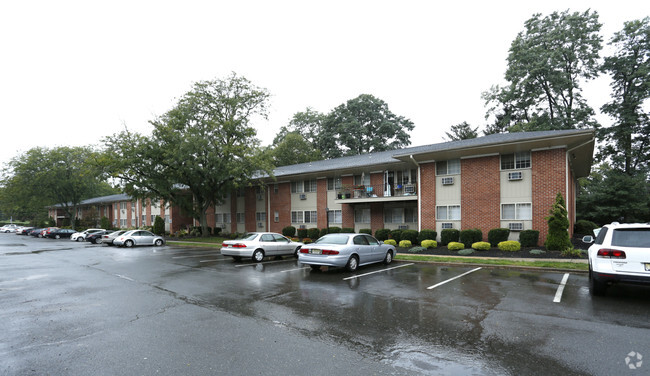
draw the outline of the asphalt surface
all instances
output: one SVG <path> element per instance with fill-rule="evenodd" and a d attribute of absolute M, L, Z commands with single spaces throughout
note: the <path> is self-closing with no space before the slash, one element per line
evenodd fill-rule
<path fill-rule="evenodd" d="M 234 262 L 213 249 L 164 246 L 128 249 L 77 243 L 66 240 L 33 239 L 9 234 L 0 234 L 0 375 L 330 375 L 347 374 L 370 375 L 636 375 L 649 374 L 650 362 L 636 357 L 650 354 L 649 288 L 617 285 L 604 297 L 590 298 L 585 274 L 413 264 L 404 262 L 364 267 L 352 274 L 339 269 L 312 271 L 292 259 Z"/>

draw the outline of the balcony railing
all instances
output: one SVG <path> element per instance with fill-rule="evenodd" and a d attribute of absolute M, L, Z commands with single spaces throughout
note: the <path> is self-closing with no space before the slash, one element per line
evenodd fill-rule
<path fill-rule="evenodd" d="M 364 199 L 371 198 L 394 197 L 417 196 L 417 184 L 406 184 L 402 185 L 400 184 L 393 186 L 389 184 L 382 184 L 380 185 L 370 185 L 354 186 L 340 189 L 337 194 L 337 199 Z"/>

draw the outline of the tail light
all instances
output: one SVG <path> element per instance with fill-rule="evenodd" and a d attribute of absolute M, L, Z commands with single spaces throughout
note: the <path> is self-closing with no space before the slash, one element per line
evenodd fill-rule
<path fill-rule="evenodd" d="M 626 259 L 626 255 L 624 251 L 612 249 L 600 249 L 597 253 L 597 257 L 604 258 L 625 259 Z"/>
<path fill-rule="evenodd" d="M 246 248 L 246 244 L 238 243 L 230 245 L 230 247 L 237 248 Z"/>
<path fill-rule="evenodd" d="M 339 251 L 331 250 L 322 250 L 322 253 L 320 254 L 327 255 L 338 255 L 339 253 Z"/>

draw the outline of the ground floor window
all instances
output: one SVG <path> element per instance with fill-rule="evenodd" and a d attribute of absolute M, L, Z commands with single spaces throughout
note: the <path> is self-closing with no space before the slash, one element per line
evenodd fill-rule
<path fill-rule="evenodd" d="M 317 223 L 317 211 L 292 211 L 291 213 L 292 223 Z"/>
<path fill-rule="evenodd" d="M 355 223 L 369 223 L 371 222 L 370 209 L 368 208 L 364 208 L 362 209 L 356 209 L 354 213 L 355 217 Z"/>
<path fill-rule="evenodd" d="M 330 210 L 328 213 L 328 219 L 329 223 L 342 223 L 342 210 Z"/>
<path fill-rule="evenodd" d="M 437 220 L 461 220 L 461 214 L 460 205 L 449 205 L 447 206 L 437 206 L 436 210 Z"/>
<path fill-rule="evenodd" d="M 502 220 L 532 220 L 532 203 L 512 203 L 508 204 L 501 204 L 501 214 Z"/>

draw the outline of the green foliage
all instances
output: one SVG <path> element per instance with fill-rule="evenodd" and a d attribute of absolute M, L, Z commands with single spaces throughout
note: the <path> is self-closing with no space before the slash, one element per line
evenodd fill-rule
<path fill-rule="evenodd" d="M 372 230 L 370 229 L 361 229 L 360 228 L 359 233 L 369 234 L 367 235 L 372 235 Z"/>
<path fill-rule="evenodd" d="M 301 239 L 308 237 L 308 230 L 306 229 L 298 229 L 297 232 L 297 237 Z"/>
<path fill-rule="evenodd" d="M 561 255 L 565 257 L 580 258 L 582 255 L 582 251 L 579 249 L 575 249 L 572 247 L 571 247 L 564 249 L 561 253 Z"/>
<path fill-rule="evenodd" d="M 470 139 L 477 138 L 479 133 L 477 133 L 478 127 L 472 128 L 467 122 L 463 122 L 456 125 L 452 125 L 449 132 L 445 132 L 446 135 L 449 141 L 454 141 Z"/>
<path fill-rule="evenodd" d="M 427 240 L 423 240 L 421 243 L 421 246 L 428 249 L 429 248 L 433 248 L 437 247 L 437 241 L 428 239 Z"/>
<path fill-rule="evenodd" d="M 590 221 L 584 220 L 578 220 L 574 225 L 574 234 L 583 235 L 592 235 L 593 237 L 593 230 L 599 227 L 596 223 Z"/>
<path fill-rule="evenodd" d="M 437 232 L 433 230 L 428 229 L 425 229 L 421 230 L 418 236 L 417 242 L 422 245 L 422 241 L 427 240 L 436 240 L 437 238 Z"/>
<path fill-rule="evenodd" d="M 214 227 L 213 230 L 213 236 L 219 236 L 222 230 L 222 228 L 218 227 Z"/>
<path fill-rule="evenodd" d="M 418 244 L 418 236 L 419 234 L 417 230 L 402 230 L 401 237 L 402 240 L 407 240 L 411 242 L 413 244 Z"/>
<path fill-rule="evenodd" d="M 481 241 L 482 242 L 476 242 L 472 244 L 471 248 L 473 249 L 486 251 L 490 249 L 491 248 L 491 244 L 490 243 Z"/>
<path fill-rule="evenodd" d="M 447 244 L 447 246 L 450 251 L 454 251 L 461 250 L 465 248 L 465 246 L 463 243 L 455 242 L 452 241 Z"/>
<path fill-rule="evenodd" d="M 404 248 L 408 248 L 412 247 L 412 242 L 409 240 L 401 240 L 399 243 L 399 247 Z"/>
<path fill-rule="evenodd" d="M 355 233 L 355 232 L 354 228 L 342 228 L 341 231 L 341 233 Z"/>
<path fill-rule="evenodd" d="M 408 250 L 411 253 L 420 253 L 426 250 L 427 248 L 421 246 L 419 247 L 413 247 Z"/>
<path fill-rule="evenodd" d="M 320 160 L 322 159 L 320 151 L 314 148 L 313 145 L 303 138 L 303 136 L 298 133 L 292 132 L 287 134 L 282 141 L 278 143 L 272 148 L 267 149 L 270 159 L 272 159 L 274 166 L 278 167 Z"/>
<path fill-rule="evenodd" d="M 451 242 L 458 242 L 459 238 L 459 230 L 455 229 L 443 229 L 441 232 L 441 240 L 440 244 L 442 245 L 446 245 L 450 243 Z"/>
<path fill-rule="evenodd" d="M 402 239 L 401 234 L 402 236 L 402 230 L 396 229 L 390 231 L 390 238 L 395 240 L 396 242 L 400 242 Z"/>
<path fill-rule="evenodd" d="M 529 253 L 534 255 L 538 255 L 545 254 L 546 252 L 542 250 L 538 249 L 532 249 L 534 250 L 530 250 Z"/>
<path fill-rule="evenodd" d="M 539 237 L 539 231 L 537 230 L 525 230 L 520 232 L 519 237 L 519 241 L 523 247 L 535 247 L 538 245 Z"/>
<path fill-rule="evenodd" d="M 570 247 L 571 247 L 570 237 L 568 232 L 569 226 L 568 214 L 563 196 L 559 192 L 556 196 L 556 201 L 550 211 L 550 216 L 546 218 L 547 220 L 549 229 L 545 245 L 548 250 L 558 250 L 562 251 Z"/>
<path fill-rule="evenodd" d="M 506 228 L 497 228 L 495 229 L 491 229 L 488 233 L 488 241 L 491 245 L 492 247 L 496 247 L 500 242 L 508 240 L 510 230 Z"/>
<path fill-rule="evenodd" d="M 343 230 L 339 227 L 334 226 L 330 227 L 329 226 L 328 233 L 341 233 L 342 231 Z"/>
<path fill-rule="evenodd" d="M 310 238 L 308 237 L 304 237 L 306 238 L 302 238 L 302 243 L 305 244 L 309 244 L 313 242 L 314 241 Z"/>
<path fill-rule="evenodd" d="M 390 234 L 390 230 L 388 229 L 377 229 L 375 232 L 375 237 L 379 240 L 384 241 L 388 239 Z"/>
<path fill-rule="evenodd" d="M 295 236 L 296 234 L 296 228 L 293 226 L 287 226 L 282 229 L 282 235 L 290 238 Z"/>
<path fill-rule="evenodd" d="M 476 242 L 481 242 L 482 240 L 482 234 L 481 230 L 477 229 L 468 229 L 464 230 L 461 230 L 459 236 L 459 241 L 464 244 L 472 244 Z"/>
<path fill-rule="evenodd" d="M 384 244 L 396 246 L 397 244 L 397 242 L 393 239 L 387 239 L 383 241 Z"/>
<path fill-rule="evenodd" d="M 320 236 L 320 230 L 317 228 L 309 228 L 308 231 L 307 235 L 310 239 L 315 240 L 319 238 Z"/>
<path fill-rule="evenodd" d="M 518 251 L 521 249 L 521 244 L 517 241 L 505 241 L 498 243 L 498 248 L 503 251 L 507 251 L 511 252 Z"/>
<path fill-rule="evenodd" d="M 464 256 L 470 255 L 470 254 L 474 253 L 474 249 L 468 248 L 470 249 L 462 249 L 458 251 L 458 254 Z"/>
<path fill-rule="evenodd" d="M 329 229 L 327 228 L 323 228 L 319 230 L 321 231 L 320 232 L 319 237 L 321 237 L 327 234 L 328 234 Z"/>
<path fill-rule="evenodd" d="M 153 228 L 153 232 L 158 235 L 163 235 L 165 232 L 165 225 L 164 220 L 160 216 L 156 216 L 154 221 Z"/>

